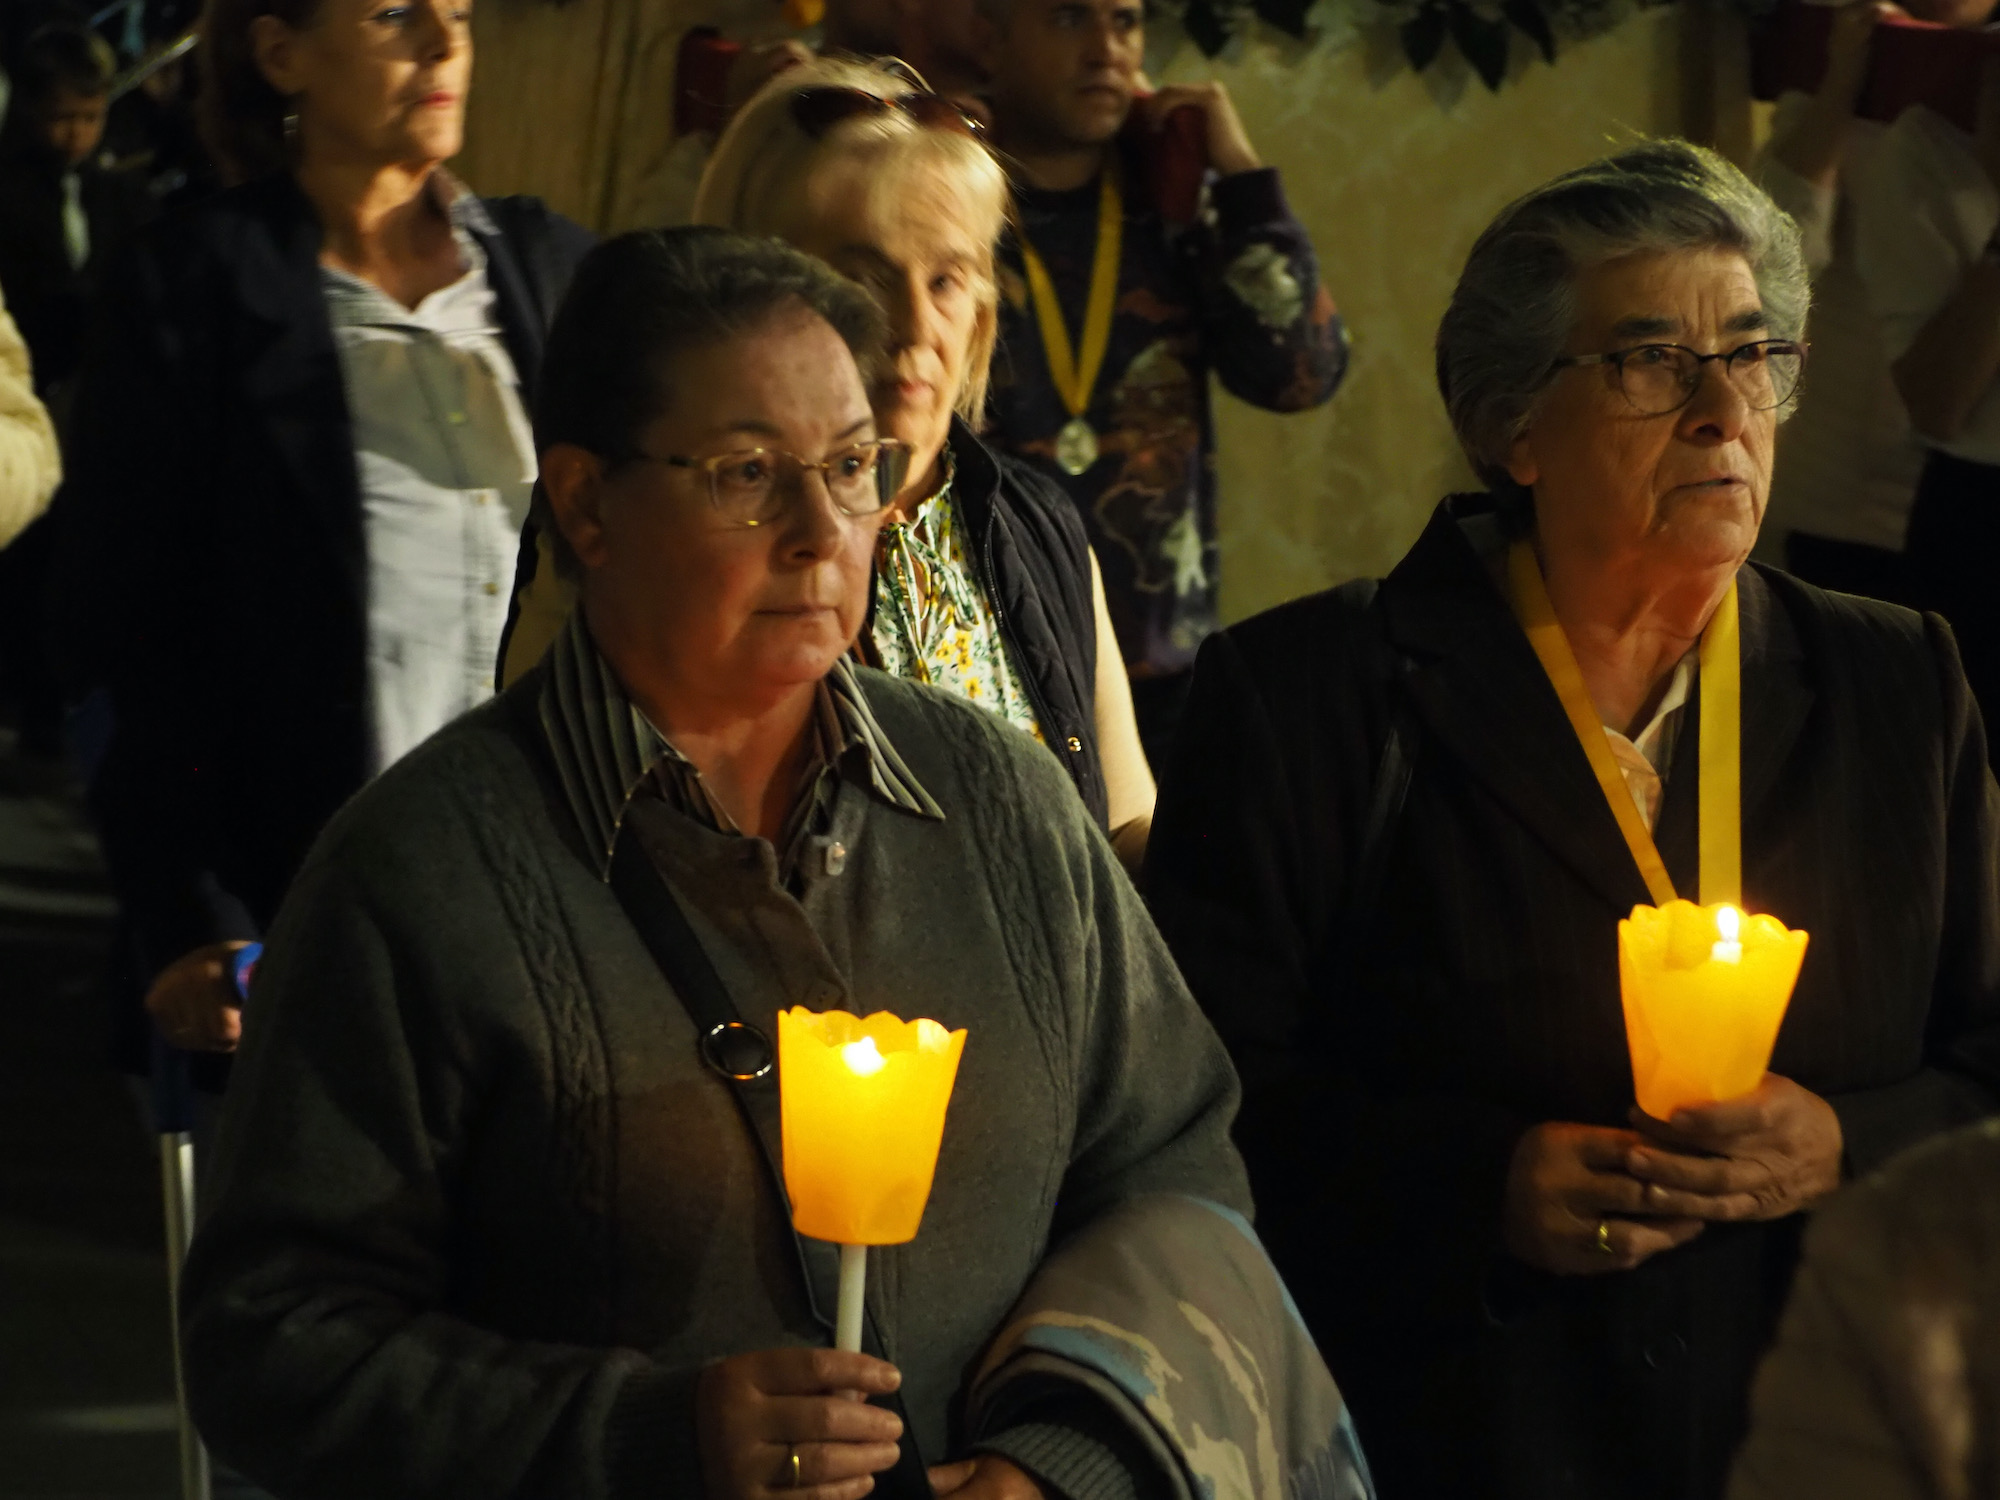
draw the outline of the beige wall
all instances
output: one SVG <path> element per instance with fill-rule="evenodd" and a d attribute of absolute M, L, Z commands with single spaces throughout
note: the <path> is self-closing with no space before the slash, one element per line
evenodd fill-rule
<path fill-rule="evenodd" d="M 1186 47 L 1166 73 L 1171 80 L 1216 75 L 1228 83 L 1261 150 L 1283 173 L 1295 208 L 1315 237 L 1328 285 L 1351 323 L 1354 355 L 1348 379 L 1329 407 L 1303 416 L 1275 417 L 1220 398 L 1225 610 L 1231 619 L 1357 574 L 1387 570 L 1407 547 L 1440 495 L 1471 482 L 1442 414 L 1431 373 L 1431 339 L 1454 278 L 1477 232 L 1510 197 L 1641 132 L 1680 131 L 1687 109 L 1708 117 L 1694 127 L 1719 136 L 1713 78 L 1682 78 L 1682 51 L 1704 52 L 1708 27 L 1685 3 L 1636 14 L 1606 35 L 1566 46 L 1553 67 L 1529 60 L 1497 95 L 1439 69 L 1420 79 L 1379 46 L 1305 56 L 1255 42 L 1238 61 L 1212 66 Z M 673 52 L 680 30 L 698 18 L 771 25 L 770 0 L 582 0 L 558 10 L 534 0 L 489 0 L 477 10 L 478 72 L 463 171 L 482 192 L 535 191 L 589 224 L 615 228 L 654 220 L 688 166 L 675 156 L 667 131 Z"/>
<path fill-rule="evenodd" d="M 1679 6 L 1637 14 L 1606 35 L 1567 46 L 1553 68 L 1536 59 L 1492 95 L 1476 82 L 1441 104 L 1424 80 L 1377 60 L 1373 84 L 1368 49 L 1289 61 L 1271 47 L 1251 47 L 1240 62 L 1212 67 L 1189 50 L 1176 59 L 1170 78 L 1218 77 L 1228 84 L 1265 158 L 1281 168 L 1295 210 L 1313 234 L 1327 284 L 1349 322 L 1354 350 L 1347 380 L 1327 408 L 1287 418 L 1255 411 L 1223 395 L 1219 414 L 1225 614 L 1232 619 L 1352 576 L 1386 571 L 1409 546 L 1441 495 L 1473 483 L 1444 417 L 1432 374 L 1432 338 L 1452 285 L 1476 235 L 1504 202 L 1553 175 L 1599 155 L 1632 132 L 1674 132 L 1682 128 Z"/>

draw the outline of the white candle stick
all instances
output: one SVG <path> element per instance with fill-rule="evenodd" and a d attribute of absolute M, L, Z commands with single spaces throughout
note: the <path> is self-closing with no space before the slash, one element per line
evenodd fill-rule
<path fill-rule="evenodd" d="M 842 1351 L 860 1352 L 862 1345 L 862 1332 L 865 1301 L 867 1246 L 844 1244 L 840 1248 L 840 1280 L 836 1324 L 836 1347 Z"/>

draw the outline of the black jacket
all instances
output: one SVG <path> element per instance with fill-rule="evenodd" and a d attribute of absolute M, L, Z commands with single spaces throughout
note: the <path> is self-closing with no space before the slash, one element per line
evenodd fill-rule
<path fill-rule="evenodd" d="M 1349 589 L 1288 604 L 1215 636 L 1205 647 L 1150 839 L 1146 888 L 1171 947 L 1245 1074 L 1240 1132 L 1266 1237 L 1346 1394 L 1385 1496 L 1712 1500 L 1743 1427 L 1747 1386 L 1795 1265 L 1799 1220 L 1719 1226 L 1630 1273 L 1561 1279 L 1530 1270 L 1500 1249 L 1503 1183 L 1519 1135 L 1541 1121 L 1623 1126 L 1634 1099 L 1619 992 L 1615 923 L 1649 895 L 1550 683 L 1448 504 L 1367 606 Z M 1950 633 L 1938 618 L 1824 592 L 1754 565 L 1740 574 L 1745 903 L 1811 935 L 1771 1068 L 1828 1099 L 1841 1119 L 1849 1171 L 1865 1172 L 1908 1143 L 2000 1107 L 2000 803 Z M 1351 932 L 1357 849 L 1389 723 L 1405 719 L 1415 765 L 1361 932 Z M 1679 890 L 1695 884 L 1699 713 L 1683 714 L 1659 818 L 1657 844 Z"/>
<path fill-rule="evenodd" d="M 309 203 L 287 175 L 237 187 L 163 221 L 141 236 L 107 278 L 75 412 L 74 462 L 55 510 L 59 532 L 57 627 L 74 689 L 108 688 L 115 728 L 91 792 L 108 861 L 150 971 L 202 943 L 260 932 L 325 820 L 366 780 L 372 759 L 367 674 L 367 567 L 359 478 L 340 362 L 320 283 L 321 231 Z M 509 351 L 528 395 L 557 302 L 591 237 L 532 199 L 488 200 L 498 236 L 480 235 Z"/>
<path fill-rule="evenodd" d="M 1107 796 L 1095 725 L 1095 685 L 1098 662 L 1089 544 L 1076 507 L 1058 487 L 1023 461 L 994 453 L 956 418 L 949 441 L 956 467 L 954 488 L 984 592 L 992 605 L 1049 747 L 1060 757 L 1099 826 L 1107 824 Z"/>
<path fill-rule="evenodd" d="M 138 178 L 87 164 L 79 169 L 80 193 L 89 235 L 89 256 L 80 268 L 70 263 L 63 223 L 63 172 L 45 151 L 9 129 L 9 143 L 0 149 L 0 288 L 30 350 L 37 390 L 45 398 L 76 373 L 82 354 L 94 286 L 130 236 L 153 216 L 152 200 Z"/>

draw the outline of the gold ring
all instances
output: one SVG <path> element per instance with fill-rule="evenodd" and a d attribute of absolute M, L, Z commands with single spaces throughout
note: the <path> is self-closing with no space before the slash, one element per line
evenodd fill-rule
<path fill-rule="evenodd" d="M 800 1456 L 796 1445 L 790 1445 L 790 1486 L 795 1489 L 802 1487 L 802 1473 Z"/>
<path fill-rule="evenodd" d="M 1608 1255 L 1613 1255 L 1617 1253 L 1611 1243 L 1610 1238 L 1610 1227 L 1607 1219 L 1600 1219 L 1596 1232 L 1595 1241 L 1596 1248 L 1601 1252 Z"/>

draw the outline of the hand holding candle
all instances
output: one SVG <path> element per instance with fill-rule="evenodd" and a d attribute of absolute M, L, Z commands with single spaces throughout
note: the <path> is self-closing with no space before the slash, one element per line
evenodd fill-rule
<path fill-rule="evenodd" d="M 1790 931 L 1770 916 L 1745 917 L 1732 905 L 1700 907 L 1678 899 L 1660 908 L 1637 906 L 1619 929 L 1621 985 L 1636 1092 L 1641 1110 L 1656 1119 L 1667 1120 L 1678 1109 L 1736 1098 L 1754 1091 L 1763 1077 L 1804 956 L 1808 934 Z"/>
<path fill-rule="evenodd" d="M 966 1034 L 924 1019 L 905 1022 L 883 1011 L 862 1019 L 843 1011 L 821 1013 L 795 1008 L 778 1016 L 779 1068 L 785 1181 L 797 1232 L 843 1246 L 837 1348 L 859 1350 L 865 1286 L 865 1246 L 905 1243 L 915 1237 L 930 1193 L 944 1122 Z"/>

